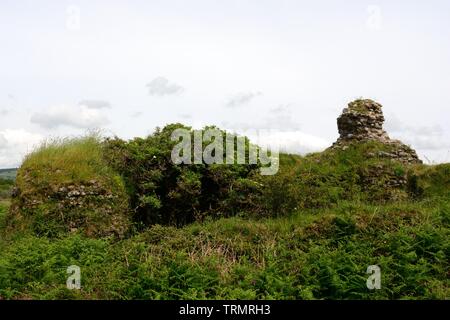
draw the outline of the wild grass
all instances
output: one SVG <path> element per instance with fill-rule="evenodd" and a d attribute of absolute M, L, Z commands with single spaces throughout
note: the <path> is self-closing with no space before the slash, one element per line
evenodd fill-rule
<path fill-rule="evenodd" d="M 375 153 L 384 147 L 376 144 L 360 144 L 345 151 L 329 151 L 304 157 L 282 154 L 280 172 L 277 176 L 261 178 L 254 213 L 240 212 L 237 216 L 217 219 L 212 216 L 182 227 L 154 225 L 127 233 L 127 237 L 119 240 L 108 237 L 88 238 L 81 233 L 63 232 L 56 237 L 39 236 L 28 230 L 14 234 L 4 233 L 5 215 L 10 204 L 0 201 L 0 298 L 13 299 L 449 299 L 450 213 L 450 165 L 407 167 L 375 157 L 367 157 L 368 153 Z M 46 143 L 26 158 L 17 178 L 17 186 L 31 193 L 46 185 L 75 183 L 107 176 L 111 171 L 102 158 L 101 141 L 96 135 L 82 138 L 57 140 Z M 383 184 L 385 176 L 408 176 L 408 186 L 403 190 L 404 198 L 390 198 Z M 81 290 L 66 289 L 67 269 L 71 264 L 81 267 Z M 369 290 L 366 286 L 368 265 L 381 266 L 381 290 Z M 364 179 L 375 165 L 380 183 L 367 190 Z M 58 216 L 46 214 L 46 224 L 56 221 Z M 148 165 L 147 155 L 144 149 L 142 163 Z M 31 218 L 37 213 L 30 209 Z M 56 209 L 59 200 L 54 198 Z M 60 209 L 51 212 L 59 215 Z"/>
<path fill-rule="evenodd" d="M 17 178 L 18 185 L 22 185 L 24 176 L 19 173 L 24 171 L 37 183 L 53 184 L 76 183 L 91 180 L 108 174 L 112 171 L 104 162 L 101 146 L 101 138 L 96 132 L 89 135 L 81 137 L 58 139 L 54 139 L 43 142 L 38 148 L 26 156 L 23 162 Z"/>
<path fill-rule="evenodd" d="M 63 299 L 289 299 L 446 299 L 450 297 L 448 273 L 448 259 L 450 251 L 450 202 L 444 201 L 431 203 L 426 201 L 415 203 L 403 203 L 384 205 L 371 205 L 355 202 L 343 202 L 333 209 L 299 211 L 283 218 L 245 219 L 236 217 L 198 223 L 179 228 L 156 225 L 123 241 L 111 242 L 107 239 L 87 239 L 77 234 L 57 240 L 25 236 L 12 242 L 0 241 L 0 295 L 4 298 Z M 65 288 L 66 267 L 73 264 L 80 266 L 82 274 L 82 290 L 72 292 Z M 368 265 L 380 265 L 382 274 L 382 289 L 371 291 L 366 286 Z"/>
<path fill-rule="evenodd" d="M 19 230 L 33 230 L 36 235 L 55 237 L 71 232 L 83 232 L 92 236 L 107 235 L 114 234 L 121 237 L 128 229 L 131 220 L 127 194 L 121 176 L 108 166 L 103 156 L 102 139 L 98 134 L 93 133 L 86 136 L 63 139 L 55 139 L 45 142 L 27 156 L 18 171 L 16 179 L 16 196 L 12 198 L 11 209 L 7 217 L 9 230 L 13 233 Z"/>

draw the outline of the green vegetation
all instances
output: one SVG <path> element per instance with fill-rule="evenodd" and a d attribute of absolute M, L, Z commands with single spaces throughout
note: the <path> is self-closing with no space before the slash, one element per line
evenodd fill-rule
<path fill-rule="evenodd" d="M 26 156 L 18 173 L 17 178 L 18 187 L 23 186 L 26 182 L 27 174 L 33 178 L 33 186 L 40 188 L 42 184 L 49 185 L 56 184 L 77 183 L 100 178 L 105 175 L 108 176 L 111 170 L 103 161 L 102 151 L 100 147 L 99 138 L 95 133 L 88 136 L 80 138 L 75 138 L 57 139 L 45 142 L 33 152 Z"/>
<path fill-rule="evenodd" d="M 0 169 L 0 179 L 9 180 L 15 180 L 16 175 L 17 171 L 17 169 Z"/>
<path fill-rule="evenodd" d="M 13 187 L 14 183 L 12 180 L 0 178 L 0 201 L 6 199 L 8 199 L 11 195 L 11 191 Z"/>
<path fill-rule="evenodd" d="M 389 152 L 389 146 L 372 142 L 351 145 L 345 150 L 331 150 L 306 156 L 281 155 L 279 174 L 261 177 L 255 167 L 210 165 L 176 166 L 169 161 L 171 146 L 168 133 L 176 124 L 157 131 L 147 138 L 125 141 L 118 139 L 102 141 L 92 136 L 47 144 L 27 157 L 18 173 L 16 186 L 18 190 L 9 209 L 9 202 L 0 201 L 0 298 L 14 299 L 450 299 L 449 261 L 450 249 L 450 164 L 434 166 L 402 164 L 382 157 L 379 152 Z M 90 180 L 95 180 L 112 194 L 119 195 L 111 204 L 107 198 L 86 200 L 79 205 L 58 206 L 68 194 L 59 191 L 62 187 L 88 185 Z M 91 216 L 109 218 L 113 213 L 124 219 L 127 231 L 114 238 L 104 229 L 112 223 Z M 382 274 L 382 289 L 371 291 L 366 286 L 368 265 L 380 265 Z M 70 265 L 80 265 L 82 290 L 66 289 L 67 269 Z M 114 213 L 103 210 L 107 206 L 114 208 Z M 68 228 L 67 223 L 78 226 Z"/>
<path fill-rule="evenodd" d="M 117 138 L 107 140 L 104 147 L 105 157 L 113 168 L 123 176 L 131 201 L 131 207 L 135 208 L 134 221 L 147 226 L 157 223 L 181 226 L 196 221 L 202 221 L 206 216 L 223 217 L 233 216 L 249 207 L 250 203 L 246 199 L 246 195 L 256 187 L 255 181 L 250 178 L 255 175 L 258 165 L 193 164 L 173 165 L 171 158 L 172 151 L 177 142 L 170 139 L 173 130 L 181 128 L 189 130 L 193 142 L 194 130 L 180 124 L 173 124 L 161 129 L 157 129 L 155 133 L 144 139 L 137 138 L 127 142 Z M 223 131 L 223 141 L 225 141 L 225 136 Z M 226 154 L 225 147 L 222 156 Z"/>
<path fill-rule="evenodd" d="M 267 216 L 278 216 L 289 215 L 293 210 L 302 209 L 332 207 L 338 205 L 342 201 L 355 201 L 373 204 L 382 204 L 394 201 L 413 200 L 415 196 L 409 192 L 405 182 L 413 176 L 420 166 L 407 166 L 379 155 L 385 152 L 390 152 L 392 147 L 375 141 L 353 144 L 344 150 L 328 150 L 303 157 L 292 155 L 280 155 L 280 171 L 276 175 L 265 177 L 256 177 L 262 185 L 261 192 L 262 196 L 258 198 L 261 207 L 258 213 Z M 447 189 L 449 184 L 447 179 L 441 186 Z M 435 191 L 440 193 L 441 188 L 437 187 Z"/>
<path fill-rule="evenodd" d="M 219 298 L 228 299 L 404 299 L 443 299 L 449 297 L 448 258 L 450 248 L 449 235 L 450 202 L 403 204 L 373 206 L 350 202 L 341 204 L 333 210 L 310 210 L 293 213 L 290 217 L 274 219 L 260 219 L 224 218 L 219 220 L 192 224 L 180 229 L 156 225 L 141 233 L 120 242 L 113 242 L 107 239 L 89 239 L 76 234 L 57 240 L 27 236 L 0 242 L 0 295 L 5 298 L 62 299 L 207 299 Z M 66 267 L 73 264 L 80 266 L 82 271 L 82 291 L 70 291 L 65 288 Z M 367 265 L 379 264 L 382 271 L 382 290 L 370 291 L 365 286 Z"/>
<path fill-rule="evenodd" d="M 90 135 L 86 137 L 51 141 L 44 144 L 26 157 L 17 174 L 15 196 L 12 200 L 11 208 L 7 217 L 7 229 L 11 231 L 24 230 L 28 229 L 37 235 L 55 237 L 71 232 L 81 232 L 89 236 L 98 236 L 115 235 L 121 237 L 127 232 L 130 224 L 128 199 L 122 179 L 104 161 L 100 139 L 95 135 Z"/>

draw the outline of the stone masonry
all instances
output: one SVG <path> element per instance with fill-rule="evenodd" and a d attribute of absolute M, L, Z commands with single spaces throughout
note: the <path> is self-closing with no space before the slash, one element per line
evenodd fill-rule
<path fill-rule="evenodd" d="M 390 152 L 379 152 L 378 156 L 394 159 L 404 163 L 422 163 L 413 149 L 398 140 L 391 139 L 383 128 L 384 118 L 382 110 L 382 105 L 369 99 L 359 99 L 349 103 L 337 120 L 338 129 L 340 136 L 331 148 L 335 149 L 339 148 L 346 149 L 348 145 L 355 142 L 376 141 L 390 146 Z"/>

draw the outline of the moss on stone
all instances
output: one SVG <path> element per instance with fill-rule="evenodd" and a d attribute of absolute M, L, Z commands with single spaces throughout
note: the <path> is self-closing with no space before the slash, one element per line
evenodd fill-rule
<path fill-rule="evenodd" d="M 349 110 L 354 111 L 360 113 L 368 113 L 373 110 L 372 109 L 371 107 L 378 104 L 374 101 L 370 99 L 364 99 L 360 98 L 349 103 L 348 106 Z"/>

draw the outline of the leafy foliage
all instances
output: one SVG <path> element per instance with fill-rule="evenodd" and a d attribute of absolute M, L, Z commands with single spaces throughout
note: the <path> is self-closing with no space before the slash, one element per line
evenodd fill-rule
<path fill-rule="evenodd" d="M 69 235 L 58 240 L 25 235 L 13 241 L 0 240 L 0 296 L 4 298 L 61 299 L 315 299 L 444 299 L 449 297 L 448 260 L 450 251 L 449 216 L 450 203 L 442 199 L 438 202 L 405 203 L 378 206 L 352 202 L 342 202 L 334 209 L 306 210 L 285 218 L 263 219 L 224 218 L 214 221 L 193 224 L 180 228 L 156 225 L 128 239 L 116 242 L 106 239 L 90 239 L 77 235 Z M 82 289 L 71 291 L 65 289 L 66 267 L 73 264 L 81 267 Z M 366 270 L 368 265 L 379 265 L 382 273 L 382 290 L 368 290 L 366 286 Z"/>
<path fill-rule="evenodd" d="M 206 164 L 203 160 L 202 164 L 174 164 L 171 159 L 172 148 L 179 142 L 170 140 L 173 130 L 182 128 L 187 130 L 191 133 L 192 151 L 194 150 L 194 130 L 180 124 L 173 124 L 157 130 L 151 135 L 144 139 L 136 138 L 130 141 L 124 141 L 118 138 L 106 140 L 104 148 L 105 157 L 113 168 L 123 176 L 131 199 L 131 204 L 135 211 L 135 221 L 147 225 L 158 223 L 169 225 L 181 226 L 196 221 L 202 221 L 206 216 L 217 217 L 226 217 L 236 215 L 243 211 L 251 205 L 251 198 L 246 196 L 256 189 L 256 183 L 251 179 L 259 165 L 246 165 Z M 225 145 L 225 131 L 222 138 Z M 223 148 L 223 157 L 226 153 L 226 148 Z M 207 127 L 199 133 L 204 134 Z M 203 151 L 208 143 L 203 144 Z M 247 156 L 249 143 L 247 139 Z"/>
<path fill-rule="evenodd" d="M 8 210 L 9 201 L 0 200 L 0 298 L 13 299 L 448 299 L 450 284 L 448 276 L 450 248 L 450 164 L 434 166 L 403 164 L 377 156 L 389 146 L 372 143 L 355 144 L 344 150 L 331 150 L 303 157 L 283 154 L 280 158 L 280 172 L 273 176 L 259 176 L 257 165 L 174 165 L 169 157 L 174 143 L 170 138 L 172 130 L 183 126 L 176 124 L 158 130 L 147 138 L 124 141 L 116 138 L 105 141 L 84 139 L 46 146 L 28 157 L 18 172 L 17 185 L 24 203 L 13 197 L 12 210 Z M 56 209 L 60 199 L 50 192 L 53 186 L 82 185 L 92 178 L 122 196 L 119 203 L 101 199 L 83 212 L 68 206 L 62 221 Z M 63 227 L 75 217 L 86 227 L 111 225 L 97 220 L 82 220 L 88 217 L 109 217 L 102 208 L 109 206 L 123 217 L 128 217 L 128 196 L 137 227 L 118 240 L 102 233 L 70 232 Z M 68 265 L 81 266 L 82 289 L 70 291 L 66 287 Z M 366 287 L 368 265 L 379 265 L 382 273 L 381 289 L 372 291 Z M 13 212 L 32 220 L 31 229 L 13 232 L 9 229 Z M 41 199 L 51 199 L 34 207 L 23 207 L 25 202 Z M 50 233 L 56 233 L 57 237 L 44 237 Z"/>

